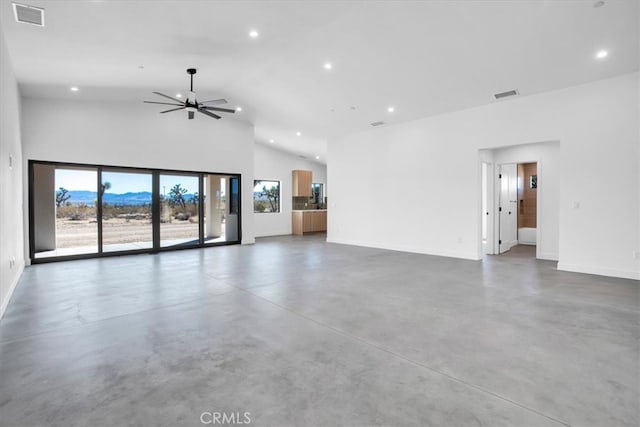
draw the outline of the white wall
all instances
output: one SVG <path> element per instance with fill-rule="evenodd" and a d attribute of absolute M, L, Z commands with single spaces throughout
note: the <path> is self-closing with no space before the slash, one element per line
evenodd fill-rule
<path fill-rule="evenodd" d="M 638 239 L 640 224 L 638 178 L 640 140 L 638 118 L 638 72 L 575 87 L 491 104 L 476 108 L 371 130 L 329 141 L 328 182 L 332 189 L 329 205 L 328 241 L 474 259 L 481 259 L 479 240 L 480 182 L 478 150 L 544 141 L 560 141 L 558 269 L 640 279 L 640 262 L 632 255 L 640 246 Z M 375 208 L 363 212 L 362 203 L 368 199 Z"/>
<path fill-rule="evenodd" d="M 217 120 L 198 115 L 195 120 L 187 120 L 186 113 L 159 114 L 158 109 L 137 100 L 130 102 L 104 102 L 83 100 L 79 91 L 77 100 L 23 98 L 22 116 L 26 125 L 23 130 L 23 149 L 24 165 L 29 160 L 38 160 L 195 171 L 227 173 L 238 173 L 242 175 L 242 243 L 254 243 L 252 198 L 254 133 L 252 125 L 227 117 Z M 26 188 L 23 196 L 28 201 Z M 24 237 L 28 240 L 28 229 Z M 27 183 L 26 171 L 23 176 Z"/>
<path fill-rule="evenodd" d="M 326 166 L 259 144 L 255 144 L 254 149 L 255 160 L 254 171 L 255 179 L 277 180 L 281 182 L 281 213 L 254 213 L 255 236 L 257 237 L 292 234 L 292 217 L 292 171 L 297 169 L 312 170 L 312 182 L 325 184 L 325 197 L 327 194 Z"/>
<path fill-rule="evenodd" d="M 494 165 L 509 163 L 520 163 L 537 162 L 538 187 L 537 192 L 537 228 L 538 232 L 536 250 L 538 259 L 558 260 L 559 244 L 559 217 L 560 207 L 559 203 L 560 189 L 560 145 L 558 141 L 522 145 L 498 149 L 490 151 Z M 493 217 L 495 234 L 494 239 L 497 239 L 497 227 L 498 216 L 496 210 L 492 209 L 495 214 Z M 499 200 L 496 192 L 494 200 Z M 493 189 L 499 189 L 497 183 Z M 496 174 L 498 168 L 494 168 Z"/>
<path fill-rule="evenodd" d="M 23 222 L 23 198 L 21 135 L 20 96 L 3 33 L 0 27 L 0 195 L 0 274 L 0 318 L 2 317 L 25 264 L 24 247 L 22 236 Z M 8 165 L 11 156 L 12 167 Z"/>

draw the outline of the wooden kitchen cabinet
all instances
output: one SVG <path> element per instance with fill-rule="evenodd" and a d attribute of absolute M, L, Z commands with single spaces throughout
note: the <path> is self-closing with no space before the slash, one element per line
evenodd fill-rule
<path fill-rule="evenodd" d="M 325 231 L 327 230 L 327 210 L 303 210 L 301 211 L 292 211 L 292 233 L 296 235 L 301 235 L 305 233 Z"/>
<path fill-rule="evenodd" d="M 293 197 L 312 197 L 312 171 L 308 170 L 292 170 L 292 193 Z"/>

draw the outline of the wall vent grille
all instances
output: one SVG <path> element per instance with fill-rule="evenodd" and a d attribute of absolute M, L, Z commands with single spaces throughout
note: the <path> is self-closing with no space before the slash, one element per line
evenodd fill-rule
<path fill-rule="evenodd" d="M 27 5 L 20 4 L 16 3 L 12 3 L 16 22 L 34 25 L 43 27 L 45 23 L 44 20 L 44 9 Z"/>
<path fill-rule="evenodd" d="M 380 126 L 385 124 L 385 122 L 381 121 L 377 121 L 370 124 L 370 125 L 375 127 L 376 126 Z"/>
<path fill-rule="evenodd" d="M 506 91 L 501 93 L 495 94 L 494 95 L 495 99 L 497 100 L 513 96 L 519 95 L 519 92 L 516 90 L 509 90 L 511 91 Z"/>

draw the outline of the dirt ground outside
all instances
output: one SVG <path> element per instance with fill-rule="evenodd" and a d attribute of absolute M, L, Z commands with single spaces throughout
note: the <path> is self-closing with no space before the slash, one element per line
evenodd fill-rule
<path fill-rule="evenodd" d="M 103 244 L 114 244 L 152 241 L 152 225 L 150 219 L 132 219 L 112 218 L 103 220 Z M 68 218 L 57 218 L 56 223 L 56 242 L 57 248 L 67 248 L 97 245 L 97 223 L 95 218 L 91 219 L 72 220 Z M 191 217 L 190 220 L 181 221 L 175 219 L 168 223 L 161 223 L 161 240 L 198 239 L 198 217 Z"/>

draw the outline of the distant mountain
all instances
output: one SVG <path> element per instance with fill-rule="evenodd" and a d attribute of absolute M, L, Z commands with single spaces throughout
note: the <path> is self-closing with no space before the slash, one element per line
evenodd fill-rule
<path fill-rule="evenodd" d="M 137 192 L 135 193 L 129 192 L 121 194 L 105 193 L 103 196 L 103 203 L 107 203 L 113 205 L 139 205 L 150 204 L 152 201 L 152 192 Z"/>
<path fill-rule="evenodd" d="M 152 192 L 128 192 L 123 194 L 105 193 L 103 196 L 103 202 L 112 205 L 139 205 L 150 204 L 152 201 Z M 85 191 L 69 191 L 68 193 L 71 197 L 66 201 L 75 205 L 80 204 L 85 204 L 92 207 L 97 199 L 97 192 Z M 192 194 L 185 194 L 184 197 L 187 202 L 191 201 L 195 196 Z"/>

